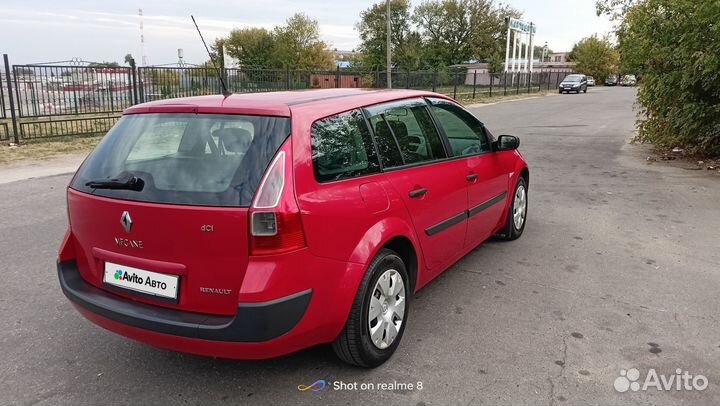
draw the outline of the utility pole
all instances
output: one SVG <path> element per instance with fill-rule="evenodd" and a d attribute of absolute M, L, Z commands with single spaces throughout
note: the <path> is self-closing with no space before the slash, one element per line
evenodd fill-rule
<path fill-rule="evenodd" d="M 530 22 L 530 26 L 529 41 L 528 45 L 529 51 L 529 55 L 528 59 L 529 65 L 529 71 L 532 78 L 533 69 L 534 49 L 535 44 L 534 39 L 534 31 L 535 27 L 533 22 Z"/>
<path fill-rule="evenodd" d="M 510 18 L 506 16 L 505 21 L 505 22 L 508 28 L 507 27 L 506 49 L 505 59 L 505 63 L 504 72 L 508 72 L 509 68 L 510 54 L 511 29 L 510 26 Z"/>
<path fill-rule="evenodd" d="M 392 88 L 392 83 L 391 74 L 392 70 L 391 63 L 391 35 L 390 4 L 390 0 L 386 0 L 386 22 L 387 26 L 386 45 L 387 84 L 387 88 L 390 89 Z"/>
<path fill-rule="evenodd" d="M 141 49 L 142 53 L 141 58 L 141 62 L 143 67 L 147 66 L 148 63 L 146 53 L 145 47 L 144 30 L 143 17 L 143 13 L 142 8 L 138 9 L 139 21 L 140 21 L 139 26 L 140 33 Z"/>

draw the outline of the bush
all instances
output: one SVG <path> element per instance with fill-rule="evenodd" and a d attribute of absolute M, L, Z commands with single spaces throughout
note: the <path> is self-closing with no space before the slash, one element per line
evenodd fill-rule
<path fill-rule="evenodd" d="M 720 1 L 674 0 L 645 0 L 634 2 L 627 8 L 618 31 L 622 70 L 627 73 L 636 73 L 641 76 L 638 100 L 644 116 L 639 122 L 639 139 L 664 147 L 680 146 L 691 152 L 714 156 L 720 154 L 720 22 Z"/>

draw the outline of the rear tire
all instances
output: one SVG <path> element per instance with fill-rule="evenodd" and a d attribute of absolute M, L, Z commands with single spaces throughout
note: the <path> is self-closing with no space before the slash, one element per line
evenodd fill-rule
<path fill-rule="evenodd" d="M 374 368 L 386 362 L 393 354 L 401 341 L 407 322 L 411 297 L 410 284 L 405 264 L 397 253 L 388 249 L 382 249 L 370 264 L 358 290 L 344 329 L 332 344 L 334 351 L 341 360 L 352 365 L 367 368 Z"/>
<path fill-rule="evenodd" d="M 509 241 L 518 239 L 523 233 L 527 217 L 528 195 L 527 181 L 521 176 L 520 176 L 513 191 L 511 198 L 512 203 L 508 212 L 505 227 L 494 237 L 497 239 Z M 516 221 L 518 213 L 519 211 L 521 215 L 521 221 Z"/>

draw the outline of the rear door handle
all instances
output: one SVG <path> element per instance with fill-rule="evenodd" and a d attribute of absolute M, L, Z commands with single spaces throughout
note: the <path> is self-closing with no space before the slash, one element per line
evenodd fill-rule
<path fill-rule="evenodd" d="M 415 189 L 409 192 L 409 197 L 412 198 L 419 198 L 425 195 L 428 191 L 426 188 L 417 188 L 419 189 Z"/>
<path fill-rule="evenodd" d="M 473 182 L 477 180 L 478 179 L 478 175 L 473 173 L 466 176 L 466 180 L 469 182 Z"/>

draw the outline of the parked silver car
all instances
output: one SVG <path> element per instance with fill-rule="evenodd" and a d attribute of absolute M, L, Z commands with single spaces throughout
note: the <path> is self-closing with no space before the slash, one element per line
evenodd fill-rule
<path fill-rule="evenodd" d="M 624 75 L 621 81 L 621 86 L 635 86 L 637 83 L 637 79 L 635 75 Z"/>

